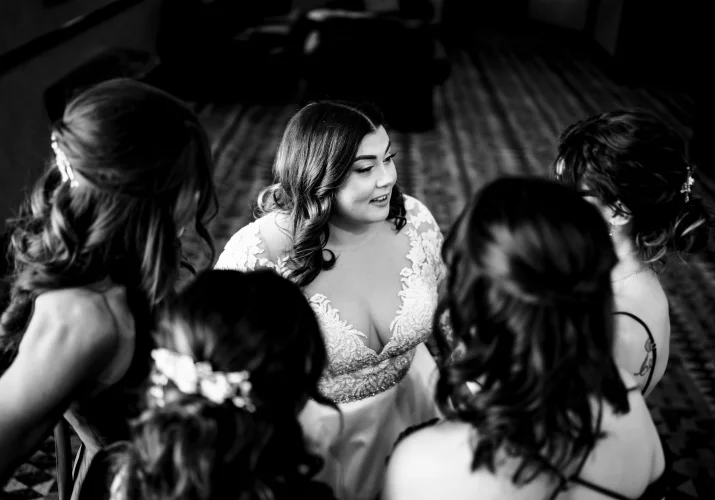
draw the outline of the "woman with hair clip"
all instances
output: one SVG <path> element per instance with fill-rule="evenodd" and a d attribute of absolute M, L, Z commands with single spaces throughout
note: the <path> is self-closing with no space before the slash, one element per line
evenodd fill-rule
<path fill-rule="evenodd" d="M 339 406 L 342 416 L 331 409 L 310 403 L 302 415 L 306 433 L 326 459 L 326 467 L 321 476 L 342 500 L 373 500 L 380 488 L 386 458 L 400 431 L 436 416 L 430 377 L 436 374 L 436 365 L 424 343 L 431 334 L 431 317 L 437 303 L 437 286 L 442 270 L 439 254 L 443 237 L 429 210 L 416 199 L 402 194 L 396 182 L 395 153 L 380 113 L 371 106 L 329 101 L 309 104 L 298 112 L 287 125 L 273 166 L 277 183 L 262 191 L 258 205 L 260 218 L 234 234 L 219 259 L 216 267 L 243 270 L 269 267 L 301 286 L 318 318 L 327 347 L 328 365 L 320 384 L 321 393 Z M 278 313 L 281 306 L 270 295 L 263 299 L 273 303 Z"/>
<path fill-rule="evenodd" d="M 436 399 L 446 418 L 411 433 L 398 444 L 389 464 L 384 493 L 385 500 L 411 499 L 557 500 L 659 499 L 666 493 L 666 458 L 654 424 L 633 376 L 616 366 L 611 355 L 613 336 L 611 273 L 617 262 L 604 221 L 598 212 L 573 191 L 548 180 L 536 178 L 503 178 L 486 185 L 459 217 L 446 240 L 442 255 L 448 268 L 445 291 L 435 316 L 436 335 L 446 356 L 456 342 L 462 353 L 440 368 Z M 448 330 L 437 318 L 449 314 Z"/>
<path fill-rule="evenodd" d="M 329 404 L 318 392 L 318 383 L 326 362 L 326 353 L 319 326 L 311 309 L 298 287 L 269 270 L 244 273 L 232 271 L 208 271 L 198 276 L 162 314 L 155 337 L 156 349 L 151 352 L 154 363 L 146 399 L 146 409 L 132 425 L 132 443 L 114 456 L 116 476 L 112 486 L 111 500 L 225 499 L 334 499 L 329 488 L 313 479 L 323 461 L 307 449 L 298 416 L 309 398 Z M 281 314 L 275 314 L 273 303 L 263 299 L 268 295 L 281 304 Z"/>
<path fill-rule="evenodd" d="M 213 253 L 213 244 L 203 224 L 215 213 L 216 201 L 212 178 L 212 163 L 207 138 L 194 113 L 180 101 L 157 89 L 132 80 L 121 79 L 104 82 L 82 92 L 67 105 L 61 120 L 52 125 L 51 140 L 54 158 L 11 226 L 11 255 L 14 265 L 10 303 L 0 319 L 0 341 L 3 369 L 0 384 L 0 478 L 5 478 L 43 442 L 47 435 L 64 415 L 85 445 L 72 492 L 75 498 L 94 454 L 104 446 L 128 436 L 127 418 L 133 415 L 134 389 L 148 374 L 150 329 L 155 308 L 173 294 L 182 256 L 179 238 L 187 225 L 194 225 Z"/>
<path fill-rule="evenodd" d="M 635 376 L 645 397 L 651 392 L 665 372 L 669 356 L 670 324 L 668 301 L 657 275 L 670 255 L 682 256 L 705 250 L 713 224 L 700 199 L 692 193 L 694 170 L 688 162 L 685 141 L 663 122 L 648 113 L 637 111 L 615 111 L 590 117 L 567 128 L 561 135 L 555 167 L 555 177 L 563 183 L 578 190 L 585 199 L 597 206 L 610 227 L 610 233 L 619 260 L 611 275 L 615 298 L 616 330 L 614 355 L 618 364 Z"/>

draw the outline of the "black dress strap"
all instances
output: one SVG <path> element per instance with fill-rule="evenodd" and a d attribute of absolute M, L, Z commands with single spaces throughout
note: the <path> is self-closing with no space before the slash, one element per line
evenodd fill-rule
<path fill-rule="evenodd" d="M 581 478 L 580 475 L 588 457 L 593 450 L 593 449 L 584 455 L 576 471 L 569 479 L 569 483 L 575 483 L 607 496 L 608 496 L 617 500 L 633 500 L 618 493 Z M 599 405 L 598 428 L 598 432 L 600 435 L 603 413 L 603 402 Z"/>
<path fill-rule="evenodd" d="M 661 500 L 666 497 L 670 489 L 670 471 L 672 467 L 672 453 L 667 446 L 663 445 L 665 460 L 664 470 L 657 479 L 647 486 L 646 490 L 639 496 L 637 500 Z M 603 495 L 608 496 L 617 500 L 633 500 L 633 499 L 578 477 L 573 477 L 570 482 L 579 484 Z"/>
<path fill-rule="evenodd" d="M 634 500 L 630 498 L 586 480 L 582 479 L 579 477 L 575 477 L 570 480 L 570 482 L 577 484 L 617 500 Z"/>
<path fill-rule="evenodd" d="M 652 350 L 653 358 L 653 362 L 645 385 L 642 390 L 642 393 L 644 396 L 652 380 L 653 375 L 657 362 L 657 346 L 654 338 L 650 330 L 644 321 L 637 316 L 631 313 L 623 311 L 618 311 L 613 313 L 614 315 L 618 315 L 618 314 L 627 316 L 631 318 L 643 326 L 648 336 Z"/>
<path fill-rule="evenodd" d="M 560 471 L 549 461 L 541 455 L 536 456 L 556 475 L 559 480 L 559 485 L 554 490 L 548 500 L 554 500 L 560 493 L 568 488 L 569 483 L 573 481 L 572 477 L 577 477 L 585 465 L 586 462 L 595 447 L 595 442 L 594 446 L 584 452 L 578 463 L 574 473 L 571 477 L 568 477 Z M 603 404 L 600 402 L 597 420 L 597 430 L 596 435 L 600 434 L 603 415 Z"/>

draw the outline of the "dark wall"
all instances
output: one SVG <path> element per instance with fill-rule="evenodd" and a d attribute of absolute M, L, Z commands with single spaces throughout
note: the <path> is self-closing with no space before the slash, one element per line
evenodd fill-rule
<path fill-rule="evenodd" d="M 622 17 L 615 55 L 620 65 L 634 73 L 639 73 L 644 77 L 651 77 L 676 83 L 694 79 L 699 73 L 699 66 L 703 63 L 706 29 L 703 20 L 708 18 L 704 8 L 707 3 L 699 0 L 680 0 L 676 1 L 654 0 L 625 0 L 623 6 Z"/>
<path fill-rule="evenodd" d="M 116 0 L 2 0 L 2 16 L 0 16 L 0 55 L 4 54 L 59 28 L 65 23 L 80 16 L 96 11 L 114 2 Z"/>
<path fill-rule="evenodd" d="M 49 156 L 49 124 L 43 100 L 45 90 L 54 83 L 105 48 L 120 46 L 155 51 L 159 0 L 144 0 L 118 14 L 27 60 L 0 74 L 0 232 L 5 231 L 5 222 L 23 199 L 24 190 L 32 184 L 42 170 Z M 29 10 L 36 9 L 43 2 L 22 0 Z M 0 19 L 0 32 L 11 19 L 2 15 Z M 46 31 L 46 19 L 38 16 L 38 22 L 44 23 L 39 31 Z M 66 0 L 67 9 L 72 1 Z M 26 24 L 31 20 L 23 18 Z"/>

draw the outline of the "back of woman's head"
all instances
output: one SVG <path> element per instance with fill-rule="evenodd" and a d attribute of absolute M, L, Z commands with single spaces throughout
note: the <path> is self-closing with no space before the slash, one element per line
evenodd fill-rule
<path fill-rule="evenodd" d="M 244 274 L 234 271 L 207 271 L 187 287 L 162 315 L 156 337 L 157 350 L 152 352 L 155 364 L 145 411 L 133 427 L 133 445 L 118 464 L 127 498 L 156 499 L 278 499 L 314 486 L 309 479 L 320 469 L 321 460 L 307 452 L 297 415 L 309 398 L 324 401 L 318 392 L 318 382 L 326 362 L 326 353 L 319 327 L 311 308 L 297 287 L 269 270 Z"/>
<path fill-rule="evenodd" d="M 590 191 L 606 205 L 630 216 L 630 232 L 640 256 L 646 262 L 663 262 L 669 253 L 684 254 L 698 252 L 706 248 L 711 228 L 710 218 L 699 198 L 692 193 L 695 169 L 689 164 L 685 140 L 664 122 L 647 112 L 619 110 L 590 117 L 571 126 L 562 133 L 554 166 L 556 178 L 577 189 Z"/>
<path fill-rule="evenodd" d="M 604 222 L 598 211 L 570 189 L 540 178 L 501 178 L 482 188 L 457 220 L 444 244 L 443 256 L 448 269 L 446 288 L 436 315 L 436 330 L 443 333 L 440 320 L 445 312 L 462 355 L 442 368 L 437 393 L 438 402 L 446 413 L 473 424 L 479 437 L 472 467 L 494 467 L 496 454 L 501 450 L 523 461 L 514 478 L 515 482 L 528 481 L 542 470 L 543 462 L 534 459 L 539 453 L 561 470 L 593 446 L 597 436 L 590 404 L 603 398 L 619 411 L 628 411 L 626 393 L 611 357 L 613 331 L 610 272 L 617 260 Z M 464 389 L 476 382 L 483 387 L 476 393 Z"/>
<path fill-rule="evenodd" d="M 259 215 L 278 210 L 290 215 L 293 227 L 293 247 L 291 257 L 293 266 L 292 279 L 303 287 L 311 282 L 321 270 L 331 268 L 335 259 L 323 260 L 322 250 L 327 242 L 329 234 L 327 224 L 335 209 L 337 193 L 349 176 L 360 145 L 366 135 L 376 132 L 385 122 L 379 111 L 371 105 L 336 101 L 322 101 L 309 104 L 296 113 L 289 122 L 284 132 L 274 164 L 275 184 L 264 190 L 259 196 Z M 394 220 L 397 230 L 405 224 L 405 211 L 402 193 L 397 185 L 392 190 L 388 220 Z"/>
<path fill-rule="evenodd" d="M 16 271 L 12 303 L 2 319 L 2 329 L 5 334 L 24 331 L 33 297 L 47 289 L 84 285 L 107 277 L 125 286 L 152 307 L 172 293 L 180 264 L 180 245 L 177 235 L 185 224 L 193 223 L 213 252 L 213 245 L 204 224 L 215 213 L 216 199 L 212 177 L 212 160 L 206 136 L 195 114 L 182 102 L 160 90 L 132 80 L 119 79 L 101 83 L 82 92 L 67 105 L 62 118 L 52 126 L 51 141 L 55 156 L 19 216 L 12 223 L 12 251 Z"/>

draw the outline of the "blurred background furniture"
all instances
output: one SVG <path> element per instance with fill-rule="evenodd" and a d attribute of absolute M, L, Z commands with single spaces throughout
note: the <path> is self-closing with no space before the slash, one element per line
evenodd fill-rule
<path fill-rule="evenodd" d="M 366 9 L 367 2 L 352 0 L 330 2 L 327 7 L 303 12 L 292 31 L 291 44 L 298 60 L 303 87 L 302 103 L 320 99 L 338 99 L 373 102 L 382 109 L 391 128 L 406 131 L 422 131 L 431 129 L 434 125 L 433 96 L 434 87 L 444 82 L 449 74 L 449 61 L 441 53 L 436 31 L 432 21 L 434 13 L 430 1 L 399 1 L 396 10 L 371 11 Z"/>
<path fill-rule="evenodd" d="M 159 85 L 175 95 L 191 100 L 205 98 L 235 100 L 245 98 L 255 99 L 260 94 L 269 98 L 274 94 L 284 94 L 282 82 L 277 82 L 275 78 L 286 77 L 285 66 L 280 50 L 274 50 L 283 46 L 289 30 L 293 13 L 292 0 L 263 0 L 259 2 L 230 0 L 164 0 L 160 13 L 157 52 L 162 62 L 161 68 L 157 75 Z"/>
<path fill-rule="evenodd" d="M 444 81 L 450 72 L 447 57 L 441 54 L 437 35 L 436 10 L 431 0 L 332 0 L 321 2 L 305 2 L 285 0 L 258 2 L 175 0 L 164 2 L 160 24 L 158 51 L 162 63 L 156 81 L 158 85 L 179 96 L 191 100 L 211 99 L 226 101 L 274 101 L 289 98 L 300 92 L 301 103 L 324 98 L 372 101 L 383 109 L 392 127 L 408 130 L 427 130 L 433 125 L 432 94 L 435 85 Z"/>

